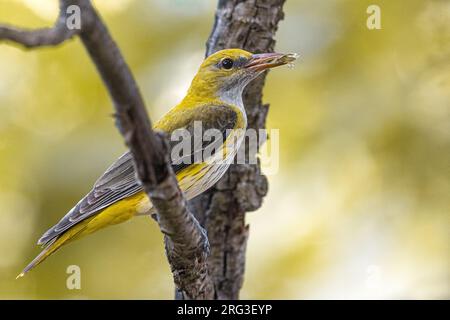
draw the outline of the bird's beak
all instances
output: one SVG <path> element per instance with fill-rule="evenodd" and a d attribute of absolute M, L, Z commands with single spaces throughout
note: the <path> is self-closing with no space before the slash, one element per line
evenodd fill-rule
<path fill-rule="evenodd" d="M 294 54 L 266 53 L 261 54 L 253 54 L 250 59 L 244 67 L 247 69 L 254 71 L 262 71 L 271 68 L 291 63 L 295 61 L 298 57 L 298 54 Z"/>

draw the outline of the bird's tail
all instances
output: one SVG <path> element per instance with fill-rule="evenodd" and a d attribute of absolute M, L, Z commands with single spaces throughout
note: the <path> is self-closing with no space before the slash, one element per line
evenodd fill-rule
<path fill-rule="evenodd" d="M 43 261 L 57 249 L 58 248 L 56 248 L 52 250 L 53 246 L 53 244 L 57 241 L 52 241 L 43 251 L 39 253 L 39 255 L 34 258 L 23 270 L 16 278 L 17 279 L 24 276 L 25 274 L 38 265 Z"/>
<path fill-rule="evenodd" d="M 79 236 L 86 227 L 90 219 L 88 220 L 76 225 L 75 226 L 51 241 L 43 250 L 43 251 L 30 262 L 16 278 L 17 279 L 24 276 L 28 272 L 44 261 L 48 257 L 55 252 L 62 246 L 66 244 L 79 237 Z"/>

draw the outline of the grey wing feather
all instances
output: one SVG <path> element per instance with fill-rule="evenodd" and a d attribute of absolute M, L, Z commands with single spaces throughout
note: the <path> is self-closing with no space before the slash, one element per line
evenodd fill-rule
<path fill-rule="evenodd" d="M 106 171 L 95 183 L 91 191 L 83 198 L 54 226 L 47 231 L 38 241 L 38 245 L 46 246 L 54 239 L 79 222 L 94 215 L 103 209 L 120 200 L 133 195 L 143 190 L 135 171 L 132 154 L 128 151 L 121 156 L 116 162 L 109 167 Z M 194 119 L 190 119 L 187 123 L 180 124 L 179 128 L 184 128 L 188 130 L 193 137 L 194 131 L 194 121 L 202 121 L 202 131 L 213 128 L 220 130 L 225 139 L 227 135 L 228 129 L 233 129 L 237 120 L 237 116 L 234 110 L 226 106 L 205 106 L 203 111 L 196 114 L 200 115 Z M 202 142 L 192 147 L 192 155 L 186 156 L 193 159 L 195 154 L 218 143 L 218 141 L 214 141 L 210 143 Z M 184 163 L 173 163 L 172 166 L 175 173 L 180 171 L 189 165 Z M 171 144 L 171 148 L 175 147 Z"/>
<path fill-rule="evenodd" d="M 81 221 L 91 216 L 97 212 L 124 198 L 128 197 L 141 191 L 142 187 L 136 176 L 132 157 L 130 152 L 126 152 L 112 165 L 106 171 L 95 183 L 91 191 L 83 198 L 53 227 L 46 232 L 38 241 L 38 245 L 46 245 L 54 238 L 58 236 L 71 227 Z"/>
<path fill-rule="evenodd" d="M 178 172 L 198 160 L 198 155 L 210 154 L 212 150 L 218 150 L 219 146 L 225 141 L 229 133 L 229 130 L 235 128 L 237 121 L 237 114 L 232 108 L 222 105 L 215 106 L 207 106 L 200 108 L 203 110 L 198 110 L 196 118 L 184 125 L 181 129 L 187 130 L 190 136 L 193 137 L 197 134 L 196 130 L 195 121 L 201 122 L 201 129 L 204 134 L 207 130 L 214 129 L 219 131 L 222 139 L 212 139 L 212 141 L 208 141 L 203 139 L 191 139 L 191 154 L 179 156 L 176 160 L 172 158 L 173 163 L 172 164 L 174 172 Z M 179 141 L 170 141 L 170 149 L 172 150 Z"/>

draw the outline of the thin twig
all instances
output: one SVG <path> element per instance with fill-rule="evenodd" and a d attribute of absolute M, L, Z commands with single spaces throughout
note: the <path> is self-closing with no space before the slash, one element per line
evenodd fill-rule
<path fill-rule="evenodd" d="M 66 24 L 67 8 L 72 2 L 71 1 L 61 0 L 60 5 L 60 10 L 59 15 L 53 27 L 49 28 L 34 29 L 33 30 L 17 28 L 13 26 L 4 25 L 0 25 L 0 40 L 10 41 L 21 45 L 26 48 L 31 48 L 49 46 L 54 46 L 60 44 L 78 34 L 80 30 L 78 29 L 69 29 Z"/>

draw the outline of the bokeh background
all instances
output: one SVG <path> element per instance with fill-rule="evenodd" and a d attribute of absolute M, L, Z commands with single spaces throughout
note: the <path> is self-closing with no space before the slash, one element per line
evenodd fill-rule
<path fill-rule="evenodd" d="M 271 104 L 267 127 L 280 129 L 280 168 L 278 173 L 269 176 L 270 190 L 262 208 L 247 215 L 250 226 L 246 275 L 241 297 L 284 299 L 449 298 L 450 121 L 450 1 L 426 0 L 287 0 L 285 20 L 281 22 L 277 36 L 277 51 L 302 53 L 295 69 L 279 68 L 269 74 L 263 99 Z M 164 255 L 161 235 L 153 220 L 142 217 L 105 230 L 66 247 L 24 278 L 16 281 L 15 276 L 39 251 L 34 242 L 82 197 L 108 165 L 126 149 L 113 123 L 111 103 L 97 73 L 77 39 L 58 47 L 27 51 L 2 43 L 0 52 L 0 299 L 83 298 L 173 298 L 173 287 L 170 271 Z M 157 119 L 180 100 L 204 55 L 204 44 L 211 30 L 216 2 L 209 0 L 96 0 L 97 5 L 137 78 L 153 119 Z M 57 0 L 0 0 L 0 21 L 26 27 L 50 26 L 57 14 Z M 382 30 L 368 30 L 366 9 L 371 3 L 381 6 Z M 66 269 L 71 263 L 81 267 L 81 290 L 68 290 Z"/>

